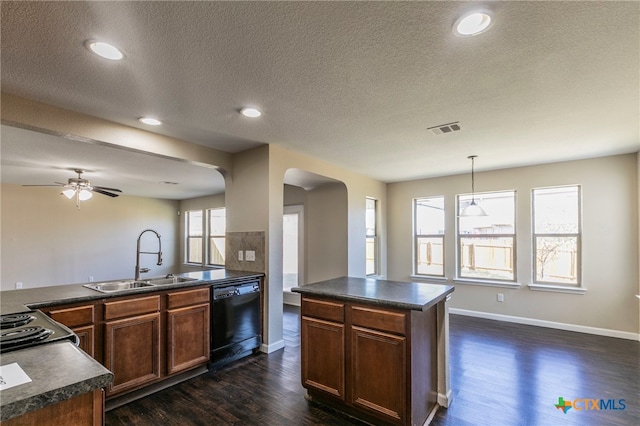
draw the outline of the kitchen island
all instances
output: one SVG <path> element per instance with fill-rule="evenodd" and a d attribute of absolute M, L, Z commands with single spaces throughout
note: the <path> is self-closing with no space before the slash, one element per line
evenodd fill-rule
<path fill-rule="evenodd" d="M 302 384 L 307 390 L 307 396 L 310 400 L 332 407 L 373 424 L 421 425 L 429 422 L 439 406 L 448 406 L 451 393 L 449 387 L 447 358 L 448 344 L 448 319 L 446 302 L 454 287 L 446 285 L 380 280 L 368 278 L 342 277 L 291 289 L 302 295 L 301 310 L 301 367 Z"/>

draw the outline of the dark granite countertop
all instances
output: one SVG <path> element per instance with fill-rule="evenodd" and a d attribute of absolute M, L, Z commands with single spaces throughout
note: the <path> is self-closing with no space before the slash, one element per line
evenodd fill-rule
<path fill-rule="evenodd" d="M 15 313 L 57 305 L 82 302 L 117 297 L 134 294 L 150 293 L 156 291 L 206 285 L 216 286 L 244 279 L 264 276 L 263 273 L 236 271 L 224 269 L 216 269 L 203 271 L 191 272 L 175 275 L 196 279 L 193 281 L 163 285 L 109 293 L 104 293 L 84 287 L 83 284 L 74 284 L 5 291 L 0 292 L 0 314 L 6 314 Z M 141 281 L 151 278 L 143 277 Z"/>
<path fill-rule="evenodd" d="M 293 288 L 292 291 L 306 295 L 332 298 L 350 302 L 357 302 L 402 309 L 420 310 L 424 311 L 441 301 L 454 290 L 454 286 L 434 284 L 410 282 L 392 281 L 368 278 L 341 277 Z"/>
<path fill-rule="evenodd" d="M 0 422 L 44 407 L 50 404 L 69 399 L 106 386 L 114 379 L 112 373 L 68 341 L 61 341 L 2 354 L 0 361 L 1 366 L 17 363 L 32 381 L 0 391 Z"/>

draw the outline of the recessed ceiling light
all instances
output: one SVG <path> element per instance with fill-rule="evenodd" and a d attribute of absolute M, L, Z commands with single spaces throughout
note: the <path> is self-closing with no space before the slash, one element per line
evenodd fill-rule
<path fill-rule="evenodd" d="M 120 60 L 124 58 L 124 56 L 122 52 L 114 46 L 107 43 L 90 40 L 86 42 L 86 47 L 94 53 L 106 59 L 113 60 Z"/>
<path fill-rule="evenodd" d="M 253 118 L 257 118 L 261 116 L 262 112 L 259 110 L 255 108 L 251 107 L 245 107 L 240 110 L 240 113 L 246 117 Z"/>
<path fill-rule="evenodd" d="M 143 117 L 139 118 L 139 120 L 141 123 L 153 126 L 157 126 L 162 124 L 162 122 L 154 118 L 150 117 Z"/>
<path fill-rule="evenodd" d="M 472 36 L 480 34 L 488 30 L 492 23 L 492 17 L 490 12 L 485 10 L 480 11 L 475 11 L 464 15 L 457 19 L 454 25 L 454 34 L 461 36 Z"/>

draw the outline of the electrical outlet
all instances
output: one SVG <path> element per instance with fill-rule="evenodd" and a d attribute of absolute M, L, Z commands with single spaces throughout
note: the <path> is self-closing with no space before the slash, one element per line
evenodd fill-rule
<path fill-rule="evenodd" d="M 500 302 L 504 302 L 504 294 L 500 293 L 498 293 L 497 296 L 497 301 Z"/>
<path fill-rule="evenodd" d="M 238 259 L 239 261 L 243 261 L 244 259 L 243 251 L 241 250 L 239 251 L 238 252 Z"/>
<path fill-rule="evenodd" d="M 88 278 L 88 282 L 94 282 L 94 278 L 93 276 L 89 276 Z"/>
<path fill-rule="evenodd" d="M 15 289 L 22 289 L 23 287 L 23 283 L 21 282 L 16 282 L 15 285 Z"/>
<path fill-rule="evenodd" d="M 249 261 L 255 261 L 255 251 L 251 250 L 247 250 L 246 253 L 246 260 Z"/>

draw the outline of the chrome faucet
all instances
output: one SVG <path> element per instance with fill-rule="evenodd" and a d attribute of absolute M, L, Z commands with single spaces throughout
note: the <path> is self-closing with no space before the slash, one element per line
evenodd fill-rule
<path fill-rule="evenodd" d="M 135 280 L 140 280 L 140 273 L 145 273 L 149 272 L 149 268 L 140 268 L 140 254 L 157 254 L 157 264 L 158 266 L 162 265 L 161 237 L 159 233 L 152 229 L 146 229 L 139 234 L 137 241 L 136 263 L 135 270 Z M 158 252 L 145 252 L 141 251 L 140 243 L 142 235 L 147 232 L 153 232 L 157 236 L 158 240 Z"/>

